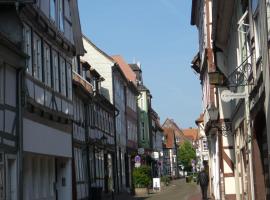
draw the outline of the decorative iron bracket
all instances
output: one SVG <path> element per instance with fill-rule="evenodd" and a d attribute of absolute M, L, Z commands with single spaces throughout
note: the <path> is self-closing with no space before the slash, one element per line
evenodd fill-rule
<path fill-rule="evenodd" d="M 240 64 L 227 78 L 227 84 L 225 84 L 229 87 L 236 87 L 243 86 L 252 85 L 254 84 L 254 80 L 252 70 L 252 66 L 248 61 L 249 58 L 252 54 L 251 55 L 247 57 L 245 61 Z"/>

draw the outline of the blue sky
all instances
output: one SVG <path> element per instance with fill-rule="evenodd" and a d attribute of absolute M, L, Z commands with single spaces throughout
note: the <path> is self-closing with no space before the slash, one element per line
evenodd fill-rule
<path fill-rule="evenodd" d="M 201 112 L 201 90 L 198 76 L 194 74 L 190 67 L 191 60 L 198 50 L 198 46 L 197 31 L 195 27 L 190 26 L 191 0 L 78 0 L 81 20 L 82 30 L 97 46 L 110 55 L 121 54 L 128 63 L 132 63 L 134 59 L 142 64 L 144 84 L 150 89 L 153 97 L 153 107 L 160 116 L 162 124 L 167 117 L 172 118 L 179 124 L 181 128 L 194 127 L 194 122 Z"/>

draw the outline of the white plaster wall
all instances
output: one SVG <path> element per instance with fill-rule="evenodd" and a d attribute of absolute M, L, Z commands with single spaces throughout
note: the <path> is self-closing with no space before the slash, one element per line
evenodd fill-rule
<path fill-rule="evenodd" d="M 23 120 L 23 149 L 24 151 L 36 153 L 41 154 L 51 155 L 65 157 L 72 157 L 72 142 L 71 133 L 66 133 L 61 131 L 30 120 L 25 118 Z"/>
<path fill-rule="evenodd" d="M 98 71 L 105 80 L 101 83 L 101 87 L 105 88 L 108 90 L 108 94 L 104 93 L 103 94 L 112 104 L 113 102 L 113 91 L 112 72 L 112 67 L 114 64 L 114 62 L 107 57 L 92 44 L 84 38 L 83 37 L 83 42 L 85 50 L 87 51 L 82 58 L 84 60 L 88 62 L 92 67 Z"/>
<path fill-rule="evenodd" d="M 235 177 L 224 177 L 225 183 L 225 194 L 234 194 L 236 193 L 235 188 Z"/>

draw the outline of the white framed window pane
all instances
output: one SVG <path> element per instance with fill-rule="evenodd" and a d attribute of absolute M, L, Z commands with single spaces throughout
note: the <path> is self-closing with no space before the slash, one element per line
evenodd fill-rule
<path fill-rule="evenodd" d="M 28 55 L 29 57 L 26 62 L 27 62 L 26 65 L 27 65 L 27 69 L 26 71 L 31 74 L 32 74 L 32 50 L 31 33 L 31 28 L 25 24 L 24 23 L 23 30 L 23 41 L 24 45 L 23 50 L 24 48 L 24 53 Z"/>

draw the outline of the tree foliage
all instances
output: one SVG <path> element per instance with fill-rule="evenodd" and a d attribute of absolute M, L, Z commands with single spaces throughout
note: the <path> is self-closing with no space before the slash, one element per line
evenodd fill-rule
<path fill-rule="evenodd" d="M 133 173 L 133 177 L 134 185 L 136 188 L 140 188 L 147 187 L 150 185 L 151 181 L 151 168 L 148 166 L 144 165 L 140 166 L 142 167 L 134 168 Z"/>
<path fill-rule="evenodd" d="M 191 143 L 187 141 L 186 141 L 182 144 L 181 144 L 178 150 L 178 159 L 179 163 L 183 165 L 185 169 L 191 169 L 191 161 L 196 159 L 196 152 Z"/>

